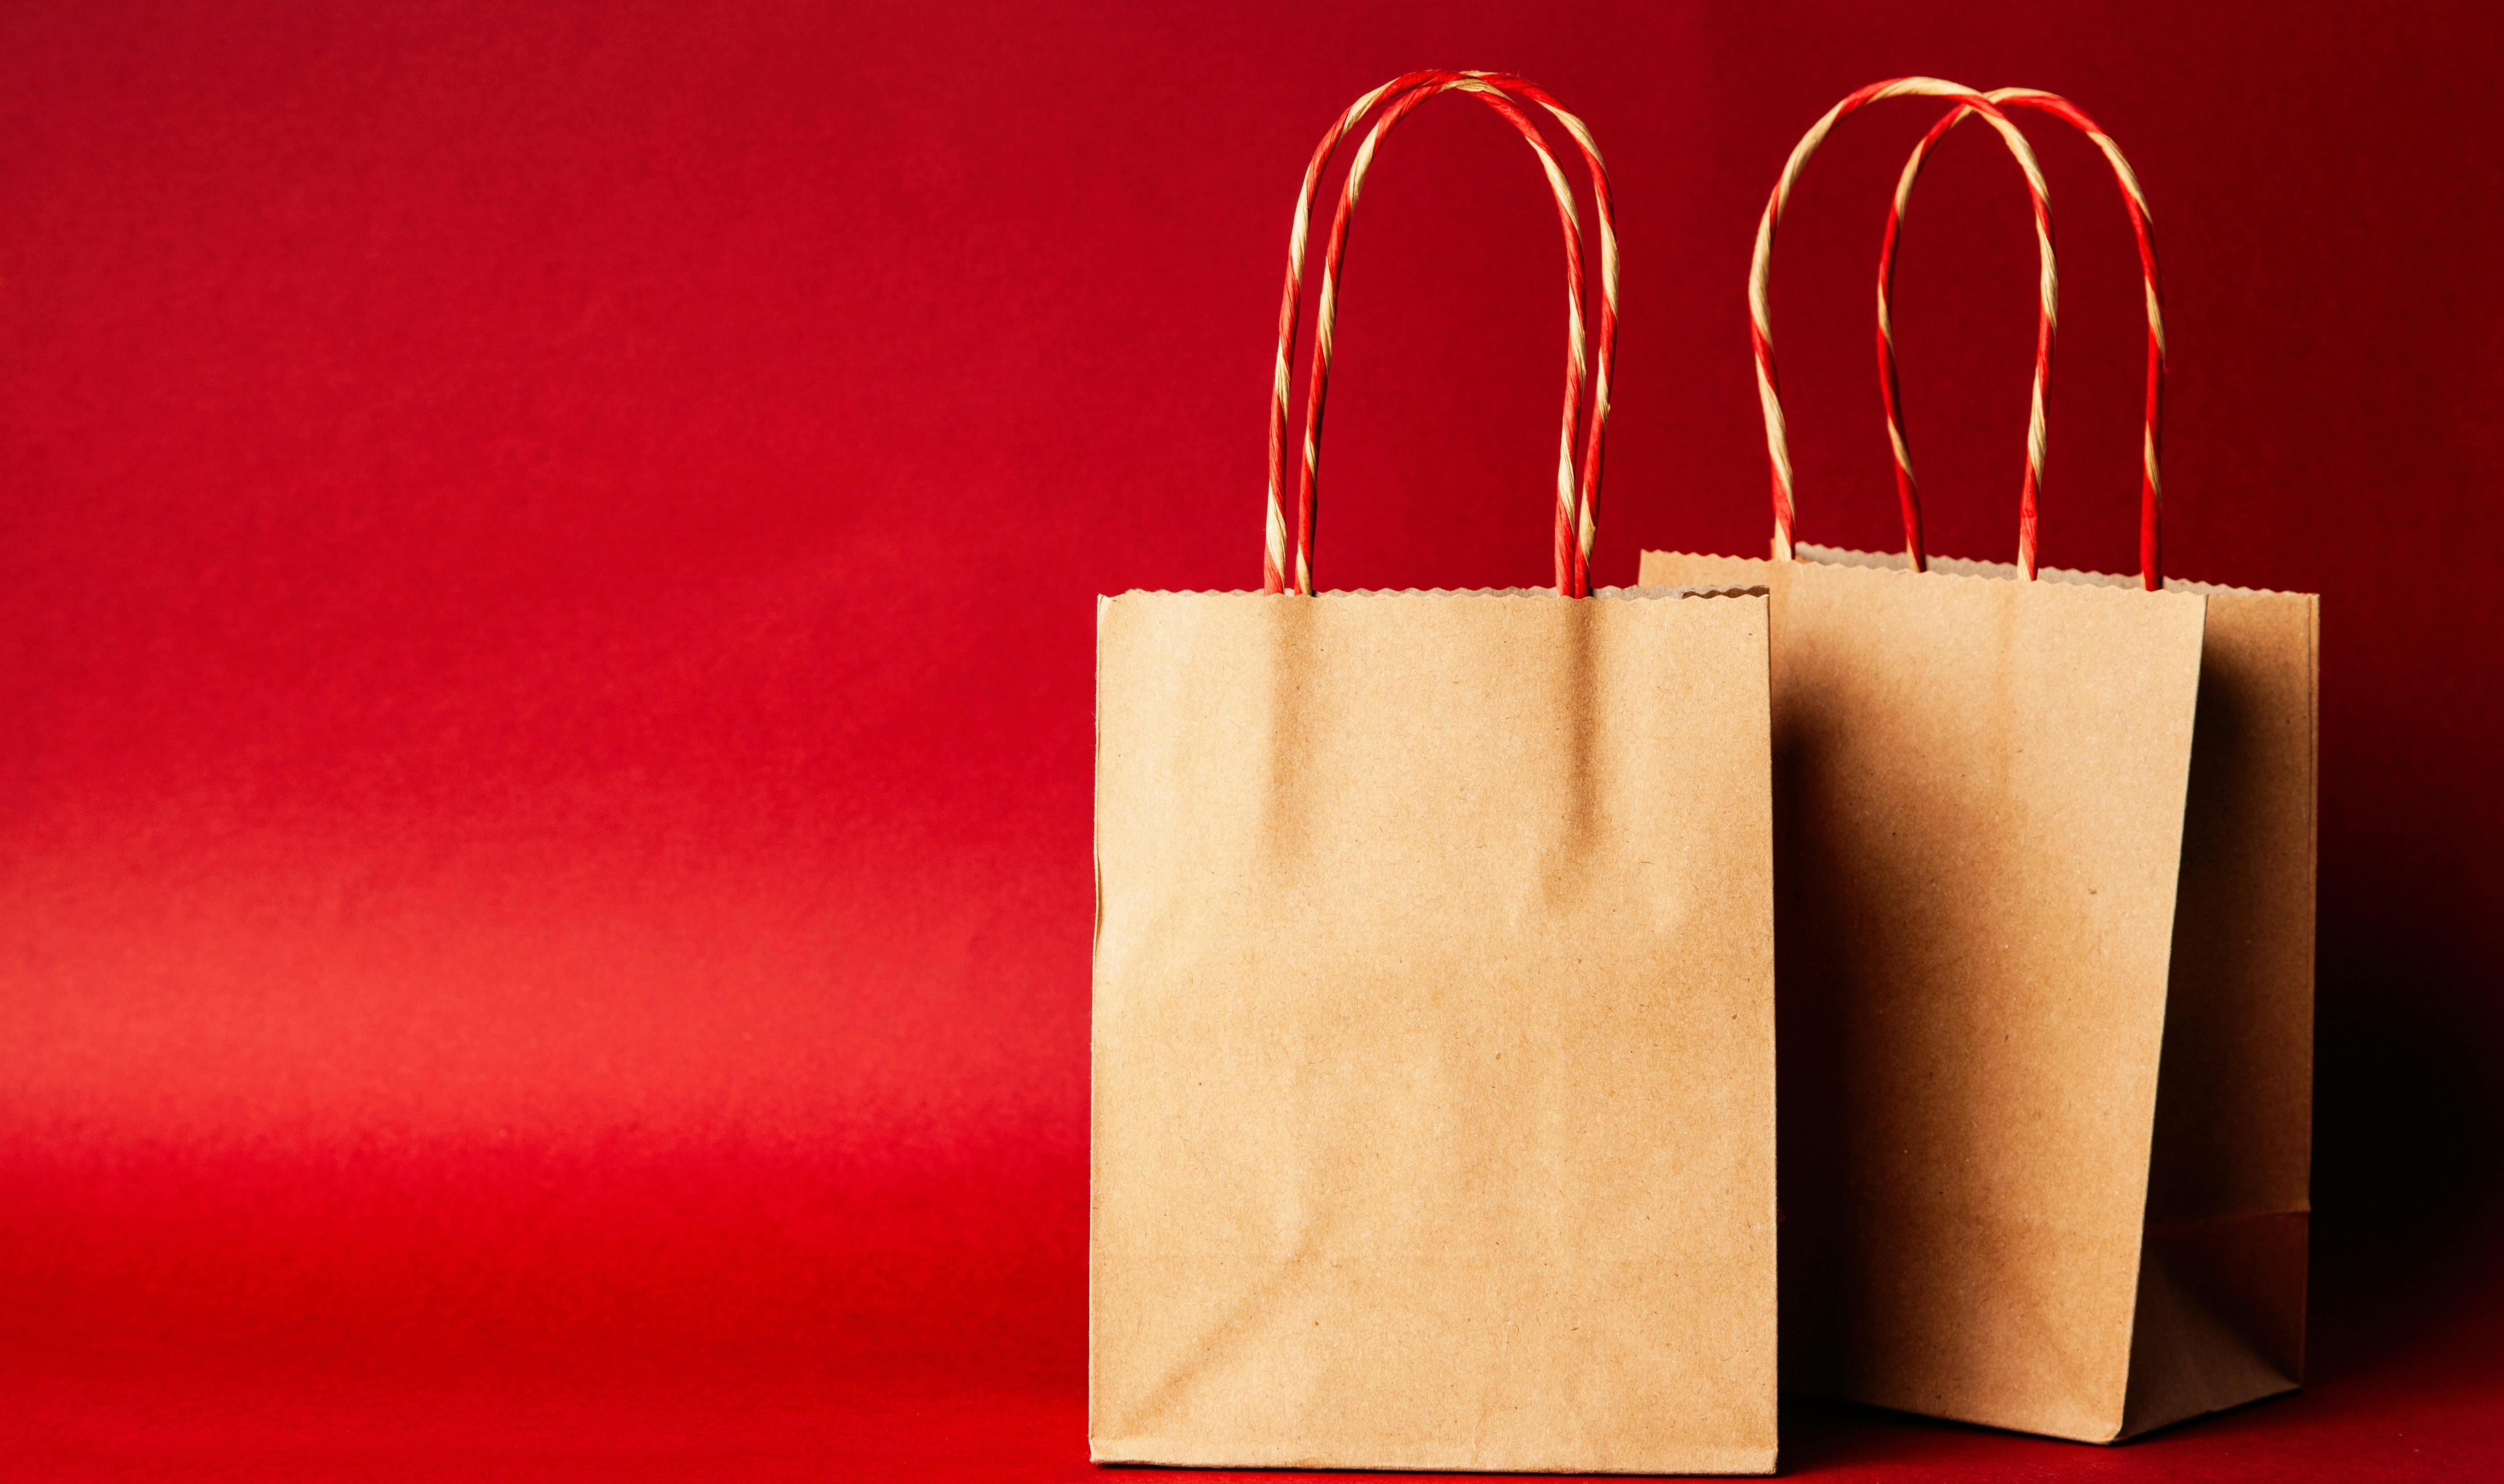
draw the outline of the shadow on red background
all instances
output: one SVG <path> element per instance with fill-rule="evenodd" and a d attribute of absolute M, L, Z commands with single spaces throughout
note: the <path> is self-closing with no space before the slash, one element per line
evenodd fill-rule
<path fill-rule="evenodd" d="M 1197 17 L 1147 6 L 1049 17 L 1005 8 L 95 6 L 0 15 L 0 1472 L 38 1477 L 1078 1476 L 1083 1463 L 1085 1086 L 1092 595 L 1256 581 L 1263 408 L 1285 211 L 1312 138 L 1360 90 L 1413 65 L 1498 65 L 1543 80 L 1587 117 L 1613 163 L 1626 242 L 1626 323 L 1597 575 L 1627 581 L 1641 545 L 1757 551 L 1767 524 L 1741 290 L 1756 210 L 1798 131 L 1858 83 L 1910 71 L 2069 93 L 2132 152 L 2155 207 L 2172 310 L 2169 566 L 2181 574 L 2325 594 L 2314 1387 L 2112 1452 L 1800 1403 L 1787 1421 L 1787 1467 L 1814 1473 L 2455 1476 L 2491 1458 L 2499 1137 L 2496 595 L 2499 181 L 2486 98 L 2504 47 L 2471 6 L 2390 15 L 2128 4 L 2096 12 L 1330 7 Z M 1341 318 L 1320 564 L 1328 587 L 1541 581 L 1559 275 L 1538 176 L 1498 122 L 1448 106 L 1406 125 L 1371 180 Z M 1979 131 L 1940 152 L 1907 235 L 1897 321 L 1935 550 L 1997 557 L 2011 542 L 2033 282 L 2023 194 Z M 1931 111 L 1904 103 L 1856 120 L 1817 160 L 1787 226 L 1776 291 L 1806 536 L 1883 548 L 1893 502 L 1868 351 L 1868 286 L 1889 183 Z M 2138 287 L 2127 228 L 2090 149 L 2037 128 L 2062 229 L 2064 305 L 2045 559 L 2116 570 L 2132 563 Z"/>

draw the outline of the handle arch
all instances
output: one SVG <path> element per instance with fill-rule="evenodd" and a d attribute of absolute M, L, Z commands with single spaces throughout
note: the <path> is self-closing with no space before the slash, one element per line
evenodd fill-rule
<path fill-rule="evenodd" d="M 1771 254 L 1775 233 L 1802 167 L 1842 119 L 1876 100 L 1904 96 L 1947 97 L 1985 119 L 2000 136 L 2017 162 L 2029 189 L 2040 262 L 2038 333 L 2020 515 L 2020 570 L 2027 581 L 2034 576 L 2033 554 L 2045 450 L 2045 409 L 2057 322 L 2058 282 L 2047 187 L 2028 141 L 1989 97 L 1958 84 L 1929 77 L 1908 77 L 1867 85 L 1843 98 L 1801 138 L 1777 181 L 1760 223 L 1752 262 L 1749 289 L 1752 338 L 1768 445 L 1774 519 L 1773 554 L 1778 561 L 1793 559 L 1795 517 L 1794 486 L 1772 344 L 1769 296 Z"/>
<path fill-rule="evenodd" d="M 1291 227 L 1289 261 L 1280 313 L 1279 349 L 1273 371 L 1264 572 L 1265 592 L 1310 594 L 1319 434 L 1332 359 L 1338 282 L 1355 202 L 1381 139 L 1408 113 L 1444 90 L 1473 94 L 1512 123 L 1533 149 L 1556 199 L 1568 262 L 1569 332 L 1567 376 L 1560 433 L 1554 545 L 1558 592 L 1571 596 L 1586 593 L 1617 318 L 1617 259 L 1613 202 L 1606 171 L 1588 128 L 1545 90 L 1519 78 L 1489 72 L 1432 70 L 1404 75 L 1361 97 L 1327 129 L 1306 170 Z M 1296 534 L 1290 547 L 1284 510 L 1289 383 L 1303 273 L 1318 179 L 1342 137 L 1379 104 L 1383 111 L 1361 146 L 1341 193 L 1327 245 L 1298 483 Z M 1515 93 L 1550 113 L 1572 136 L 1591 175 L 1599 223 L 1602 284 L 1592 418 L 1581 469 L 1575 467 L 1574 443 L 1586 370 L 1582 230 L 1571 188 L 1538 125 L 1513 100 Z"/>
<path fill-rule="evenodd" d="M 2046 113 L 2084 132 L 2110 163 L 2135 236 L 2142 269 L 2148 328 L 2139 547 L 2142 586 L 2150 592 L 2161 589 L 2161 469 L 2162 402 L 2167 359 L 2160 275 L 2150 214 L 2137 175 L 2110 136 L 2068 99 L 2035 88 L 1999 88 L 1985 95 L 1992 103 L 2027 107 Z M 1899 499 L 1904 514 L 1907 550 L 1915 569 L 1926 569 L 1927 560 L 1921 526 L 1918 482 L 1912 468 L 1902 415 L 1892 319 L 1894 269 L 1900 233 L 1912 188 L 1930 151 L 1973 110 L 1961 105 L 1944 116 L 1915 147 L 1900 177 L 1882 240 L 1878 284 L 1878 351 L 1882 396 L 1895 460 Z"/>

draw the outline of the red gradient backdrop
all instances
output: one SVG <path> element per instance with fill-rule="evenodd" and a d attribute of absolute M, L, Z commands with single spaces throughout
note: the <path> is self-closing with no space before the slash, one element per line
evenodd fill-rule
<path fill-rule="evenodd" d="M 1786 1435 L 1791 1467 L 1850 1477 L 1930 1466 L 1945 1476 L 2456 1476 L 2492 1455 L 2500 1134 L 2498 669 L 2500 178 L 2489 96 L 2504 49 L 2481 8 L 2187 7 L 2135 0 L 2093 8 L 1282 6 L 1200 16 L 1170 7 L 95 4 L 0 13 L 0 1475 L 37 1477 L 1082 1476 L 1092 596 L 1257 582 L 1265 399 L 1287 204 L 1313 138 L 1357 92 L 1416 65 L 1502 67 L 1541 80 L 1584 113 L 1613 163 L 1625 241 L 1625 328 L 1596 575 L 1628 581 L 1641 545 L 1758 551 L 1768 521 L 1742 292 L 1756 214 L 1796 135 L 1849 87 L 1909 71 L 2068 93 L 2120 137 L 2154 202 L 2171 303 L 2170 569 L 2324 594 L 2315 1387 L 2113 1453 L 1804 1405 Z M 1318 564 L 1327 587 L 1539 582 L 1545 570 L 1561 272 L 1542 183 L 1500 121 L 1448 102 L 1406 124 L 1373 175 L 1346 282 Z M 1986 132 L 1964 131 L 1925 177 L 1899 284 L 1905 384 L 1937 551 L 2001 557 L 2012 546 L 2034 271 L 2022 190 Z M 1775 286 L 1806 536 L 1890 547 L 1894 497 L 1870 355 L 1869 287 L 1886 195 L 1931 106 L 1887 104 L 1845 126 L 1795 198 Z M 2044 559 L 2119 570 L 2134 561 L 2137 267 L 2110 183 L 2083 140 L 2030 120 L 2052 183 L 2065 280 Z"/>

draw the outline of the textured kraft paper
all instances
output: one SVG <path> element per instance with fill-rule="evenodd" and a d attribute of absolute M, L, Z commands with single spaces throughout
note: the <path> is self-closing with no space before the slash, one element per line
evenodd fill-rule
<path fill-rule="evenodd" d="M 2130 579 L 2051 570 L 2024 585 L 2007 565 L 1936 560 L 1926 576 L 1888 557 L 1803 546 L 1796 563 L 1646 552 L 1644 581 L 1760 585 L 1771 592 L 1783 1062 L 1785 1361 L 1791 1384 L 1908 1410 L 2095 1442 L 2295 1388 L 2302 1376 L 2311 1107 L 2317 598 L 2174 582 L 2150 595 Z"/>
<path fill-rule="evenodd" d="M 1099 1463 L 1483 1470 L 1768 1473 L 1775 1464 L 1777 1369 L 1772 868 L 1766 603 L 1761 596 L 1338 594 L 1317 597 L 1132 592 L 1098 604 L 1089 1439 Z"/>

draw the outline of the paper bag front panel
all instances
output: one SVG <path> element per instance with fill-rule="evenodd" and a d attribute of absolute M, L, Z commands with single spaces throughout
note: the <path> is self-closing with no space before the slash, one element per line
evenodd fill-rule
<path fill-rule="evenodd" d="M 1130 593 L 1099 609 L 1097 807 L 1098 922 L 1094 987 L 1090 1432 L 1097 1460 L 1201 1465 L 1762 1473 L 1774 1465 L 1776 1366 L 1771 874 L 1765 605 L 1761 600 L 1337 594 L 1316 599 Z"/>

